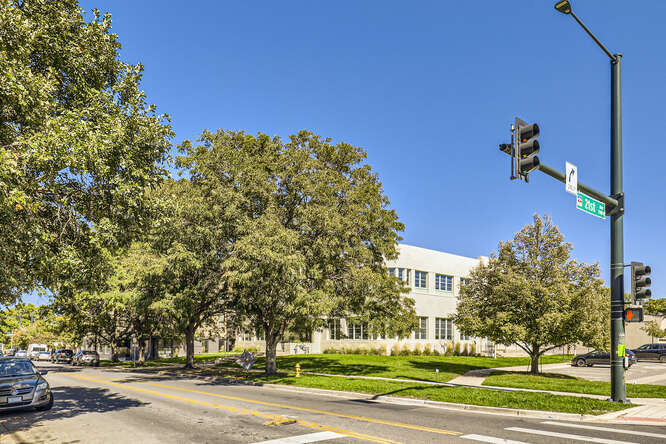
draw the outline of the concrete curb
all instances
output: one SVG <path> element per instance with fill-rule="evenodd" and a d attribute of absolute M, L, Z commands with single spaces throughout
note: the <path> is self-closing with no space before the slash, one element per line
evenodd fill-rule
<path fill-rule="evenodd" d="M 176 376 L 186 378 L 204 380 L 208 382 L 214 382 L 218 381 L 232 384 L 262 387 L 277 390 L 300 393 L 307 393 L 342 398 L 359 398 L 379 403 L 408 405 L 485 414 L 504 416 L 515 416 L 534 419 L 548 419 L 616 424 L 666 426 L 666 421 L 635 417 L 630 416 L 644 407 L 643 405 L 621 411 L 611 412 L 601 415 L 592 415 L 558 412 L 472 405 L 392 396 L 380 396 L 364 393 L 283 385 L 266 383 L 259 383 L 231 378 L 211 375 L 203 375 L 166 371 L 159 371 L 155 374 Z"/>

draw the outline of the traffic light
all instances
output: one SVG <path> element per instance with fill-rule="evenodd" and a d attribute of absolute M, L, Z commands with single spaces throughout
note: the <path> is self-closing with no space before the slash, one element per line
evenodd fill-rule
<path fill-rule="evenodd" d="M 538 168 L 539 164 L 539 159 L 536 155 L 540 149 L 539 143 L 536 139 L 540 134 L 540 130 L 537 124 L 529 124 L 516 117 L 514 129 L 514 144 L 515 142 L 514 154 L 516 158 L 516 173 L 517 177 L 528 182 L 528 174 Z"/>
<path fill-rule="evenodd" d="M 640 262 L 631 262 L 631 295 L 633 304 L 637 304 L 639 300 L 646 299 L 651 297 L 651 290 L 648 288 L 651 284 L 651 278 L 645 277 L 651 273 L 651 266 L 647 266 Z"/>
<path fill-rule="evenodd" d="M 528 174 L 538 168 L 539 164 L 539 160 L 536 155 L 539 151 L 540 147 L 539 143 L 536 139 L 540 133 L 539 127 L 536 123 L 532 124 L 528 124 L 517 117 L 515 123 L 512 127 L 512 139 L 510 144 L 500 144 L 498 149 L 512 157 L 511 174 L 511 179 L 518 178 L 527 182 L 529 181 Z"/>

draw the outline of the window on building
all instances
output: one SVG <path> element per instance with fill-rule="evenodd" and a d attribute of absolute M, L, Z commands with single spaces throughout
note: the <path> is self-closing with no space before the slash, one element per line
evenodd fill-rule
<path fill-rule="evenodd" d="M 445 291 L 449 292 L 452 291 L 452 287 L 453 277 L 448 275 L 436 274 L 435 279 L 435 290 Z"/>
<path fill-rule="evenodd" d="M 392 273 L 390 274 L 399 278 L 398 279 L 402 282 L 409 282 L 409 269 L 401 268 L 392 268 L 388 270 Z"/>
<path fill-rule="evenodd" d="M 392 276 L 396 276 L 396 269 L 394 268 L 389 268 L 388 270 L 390 275 Z"/>
<path fill-rule="evenodd" d="M 419 326 L 415 331 L 415 339 L 428 339 L 427 335 L 428 331 L 428 318 L 426 317 L 420 317 L 418 318 L 419 322 Z"/>
<path fill-rule="evenodd" d="M 341 328 L 340 319 L 329 319 L 328 324 L 329 336 L 329 340 L 337 340 L 341 339 L 342 332 Z"/>
<path fill-rule="evenodd" d="M 427 273 L 423 271 L 415 271 L 414 276 L 414 287 L 417 288 L 423 288 L 423 289 L 427 288 Z"/>
<path fill-rule="evenodd" d="M 347 325 L 348 335 L 349 339 L 359 340 L 363 339 L 364 340 L 368 340 L 368 327 L 367 323 L 363 323 L 355 321 L 348 321 L 348 327 Z"/>
<path fill-rule="evenodd" d="M 435 339 L 442 340 L 453 340 L 453 322 L 451 319 L 441 318 L 436 318 L 435 333 Z"/>
<path fill-rule="evenodd" d="M 468 341 L 473 339 L 473 336 L 466 334 L 462 331 L 460 331 L 460 339 L 463 341 Z"/>

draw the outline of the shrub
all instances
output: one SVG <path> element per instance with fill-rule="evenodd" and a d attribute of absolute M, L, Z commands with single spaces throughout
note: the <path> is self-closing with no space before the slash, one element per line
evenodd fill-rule
<path fill-rule="evenodd" d="M 469 356 L 469 344 L 465 343 L 464 346 L 462 353 L 463 356 Z"/>
<path fill-rule="evenodd" d="M 456 342 L 455 344 L 454 351 L 455 352 L 453 352 L 455 356 L 460 356 L 461 352 L 461 346 L 460 342 Z"/>
<path fill-rule="evenodd" d="M 328 348 L 323 351 L 323 354 L 339 354 L 340 352 L 340 351 L 334 348 Z"/>
<path fill-rule="evenodd" d="M 472 356 L 476 356 L 477 355 L 476 352 L 476 343 L 473 342 L 471 345 L 471 354 Z"/>
<path fill-rule="evenodd" d="M 391 355 L 394 356 L 398 356 L 400 353 L 400 344 L 398 343 L 394 343 L 391 349 Z"/>
<path fill-rule="evenodd" d="M 432 347 L 430 343 L 426 344 L 422 353 L 424 356 L 428 356 L 432 355 Z"/>
<path fill-rule="evenodd" d="M 422 349 L 421 344 L 417 343 L 414 348 L 413 353 L 413 355 L 418 356 L 420 356 L 422 353 Z"/>
<path fill-rule="evenodd" d="M 403 356 L 409 356 L 411 353 L 410 349 L 408 344 L 404 343 L 402 349 L 400 352 L 400 355 Z"/>
<path fill-rule="evenodd" d="M 435 356 L 440 356 L 440 353 L 438 349 L 437 351 L 436 347 L 432 352 L 432 355 Z"/>
<path fill-rule="evenodd" d="M 445 356 L 452 356 L 453 354 L 453 346 L 451 342 L 448 342 L 446 346 Z"/>

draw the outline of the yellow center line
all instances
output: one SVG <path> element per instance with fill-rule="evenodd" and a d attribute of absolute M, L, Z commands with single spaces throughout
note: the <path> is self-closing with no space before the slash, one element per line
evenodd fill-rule
<path fill-rule="evenodd" d="M 159 392 L 151 390 L 139 388 L 91 377 L 76 375 L 68 375 L 68 376 L 79 379 L 118 387 L 124 389 L 153 395 L 175 400 L 191 403 L 221 410 L 260 417 L 278 422 L 291 421 L 292 418 L 266 413 L 254 411 L 211 403 L 206 401 L 202 401 Z M 295 424 L 314 429 L 333 432 L 366 441 L 384 444 L 397 444 L 397 442 L 383 438 L 359 433 L 302 420 L 296 420 Z"/>
<path fill-rule="evenodd" d="M 450 430 L 428 427 L 373 418 L 329 411 L 324 410 L 257 400 L 222 394 L 192 389 L 178 387 L 165 384 L 137 381 L 131 378 L 119 379 L 106 378 L 100 377 L 102 379 L 113 381 L 129 383 L 134 383 L 188 392 L 206 395 L 226 399 L 274 407 L 296 410 L 312 413 L 316 413 L 361 421 L 374 423 L 439 434 L 452 435 L 459 435 L 463 433 Z"/>

